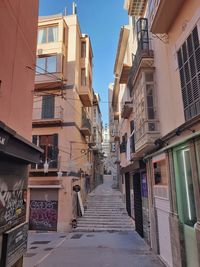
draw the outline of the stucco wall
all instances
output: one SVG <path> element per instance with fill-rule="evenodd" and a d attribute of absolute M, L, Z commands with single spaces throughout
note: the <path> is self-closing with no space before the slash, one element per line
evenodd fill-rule
<path fill-rule="evenodd" d="M 9 0 L 2 0 L 0 3 L 0 21 L 1 25 L 0 30 L 1 41 L 0 44 L 0 56 L 1 60 L 0 67 L 0 78 L 1 82 L 0 93 L 0 119 L 9 126 L 28 139 L 31 139 L 32 109 L 32 103 L 34 84 L 34 78 L 35 72 L 26 67 L 34 68 L 35 60 L 36 43 L 37 33 L 38 5 L 38 1 L 17 0 L 13 1 Z"/>

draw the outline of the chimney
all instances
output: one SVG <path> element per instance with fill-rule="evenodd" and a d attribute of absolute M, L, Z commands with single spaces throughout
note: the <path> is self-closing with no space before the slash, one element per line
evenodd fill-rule
<path fill-rule="evenodd" d="M 73 15 L 77 14 L 77 6 L 75 2 L 73 2 L 72 5 L 72 13 Z"/>

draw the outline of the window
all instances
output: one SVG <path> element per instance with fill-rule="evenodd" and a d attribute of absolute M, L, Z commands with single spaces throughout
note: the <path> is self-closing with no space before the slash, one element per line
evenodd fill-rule
<path fill-rule="evenodd" d="M 94 106 L 93 115 L 94 122 L 96 122 L 96 108 Z"/>
<path fill-rule="evenodd" d="M 36 63 L 36 74 L 41 74 L 41 73 L 43 74 L 47 72 L 52 73 L 57 71 L 57 57 L 55 54 L 54 56 L 42 57 L 38 57 Z"/>
<path fill-rule="evenodd" d="M 111 144 L 111 152 L 115 152 L 116 150 L 116 145 L 113 141 Z"/>
<path fill-rule="evenodd" d="M 120 153 L 125 153 L 126 152 L 127 144 L 127 134 L 126 134 L 122 136 L 122 143 L 120 145 Z"/>
<path fill-rule="evenodd" d="M 147 117 L 149 120 L 154 119 L 155 119 L 154 106 L 154 100 L 153 91 L 154 87 L 153 89 L 154 86 L 152 84 L 148 84 L 146 85 L 146 89 L 147 105 Z"/>
<path fill-rule="evenodd" d="M 97 140 L 97 131 L 96 127 L 93 127 L 93 141 L 96 142 Z"/>
<path fill-rule="evenodd" d="M 45 164 L 46 160 L 49 165 L 49 168 L 57 168 L 58 166 L 58 134 L 54 134 L 52 135 L 34 135 L 33 138 L 33 143 L 41 147 L 44 151 L 45 152 L 41 155 L 40 162 L 37 164 L 32 164 L 32 168 L 41 169 L 45 168 L 44 167 L 44 162 Z"/>
<path fill-rule="evenodd" d="M 197 26 L 196 26 L 186 40 L 177 53 L 179 70 L 181 85 L 182 95 L 184 110 L 185 119 L 186 121 L 199 114 L 200 114 L 200 46 L 198 34 Z"/>
<path fill-rule="evenodd" d="M 154 163 L 153 168 L 154 166 L 154 175 L 155 185 L 168 185 L 168 180 L 167 169 L 166 160 L 161 160 L 161 161 Z"/>
<path fill-rule="evenodd" d="M 55 103 L 55 99 L 53 95 L 44 95 L 46 96 L 42 96 L 42 118 L 45 119 L 50 118 L 54 118 Z"/>
<path fill-rule="evenodd" d="M 81 58 L 85 58 L 86 56 L 86 43 L 87 42 L 83 41 L 81 43 Z"/>
<path fill-rule="evenodd" d="M 87 69 L 83 68 L 81 70 L 81 84 L 82 86 L 86 86 L 86 70 Z"/>
<path fill-rule="evenodd" d="M 57 26 L 53 26 L 51 27 L 39 28 L 38 31 L 38 44 L 40 44 L 54 42 L 58 41 L 58 28 Z"/>

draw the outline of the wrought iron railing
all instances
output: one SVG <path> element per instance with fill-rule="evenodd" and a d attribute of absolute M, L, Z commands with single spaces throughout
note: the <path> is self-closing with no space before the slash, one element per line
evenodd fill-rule
<path fill-rule="evenodd" d="M 58 106 L 54 107 L 54 109 L 48 111 L 44 111 L 44 109 L 42 108 L 33 108 L 33 120 L 38 120 L 55 119 L 61 119 L 62 121 L 63 117 L 63 108 L 61 106 Z"/>

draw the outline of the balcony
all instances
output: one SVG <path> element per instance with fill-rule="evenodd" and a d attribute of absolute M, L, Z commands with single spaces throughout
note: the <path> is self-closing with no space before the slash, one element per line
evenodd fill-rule
<path fill-rule="evenodd" d="M 122 69 L 122 70 L 119 82 L 121 84 L 127 84 L 129 74 L 131 67 L 129 65 L 123 64 Z"/>
<path fill-rule="evenodd" d="M 131 102 L 126 101 L 123 106 L 122 109 L 121 113 L 121 117 L 125 119 L 128 119 L 133 110 L 133 103 Z"/>
<path fill-rule="evenodd" d="M 178 13 L 182 6 L 184 2 L 184 0 L 174 0 L 176 1 L 168 0 L 156 0 L 152 1 L 150 2 L 152 2 L 149 7 L 149 15 L 150 27 L 150 31 L 155 34 L 161 34 L 168 33 L 169 30 L 171 26 L 176 18 Z"/>
<path fill-rule="evenodd" d="M 78 91 L 79 95 L 80 98 L 85 108 L 86 107 L 91 107 L 93 103 L 93 99 L 91 90 L 90 90 L 89 86 L 83 86 L 81 85 Z"/>
<path fill-rule="evenodd" d="M 133 59 L 132 67 L 130 73 L 129 72 L 129 77 L 128 84 L 129 88 L 132 88 L 141 69 L 142 68 L 152 68 L 153 66 L 154 59 L 154 55 L 153 51 L 148 48 L 144 49 L 143 49 L 140 47 L 138 47 L 136 54 Z"/>
<path fill-rule="evenodd" d="M 135 138 L 135 152 L 137 156 L 142 156 L 143 154 L 148 152 L 152 150 L 155 146 L 154 141 L 159 138 L 160 134 L 159 127 L 159 121 L 157 120 L 147 120 L 141 125 L 139 129 L 136 129 Z"/>
<path fill-rule="evenodd" d="M 142 16 L 144 13 L 147 1 L 148 0 L 128 0 L 125 2 L 126 8 L 128 11 L 128 15 L 131 16 Z"/>
<path fill-rule="evenodd" d="M 41 108 L 33 108 L 33 119 L 32 123 L 33 127 L 41 127 L 56 126 L 56 125 L 58 126 L 62 125 L 63 119 L 63 108 L 60 106 L 56 106 L 53 111 L 47 112 L 45 111 Z"/>
<path fill-rule="evenodd" d="M 82 111 L 82 122 L 80 130 L 83 135 L 86 136 L 91 136 L 91 123 L 89 119 L 88 119 L 86 114 L 85 111 Z"/>
<path fill-rule="evenodd" d="M 36 67 L 35 84 L 35 90 L 38 91 L 49 88 L 48 89 L 48 90 L 55 89 L 62 89 L 63 81 L 63 55 L 61 54 L 53 55 L 50 54 L 46 55 L 42 55 L 41 57 L 37 57 Z"/>
<path fill-rule="evenodd" d="M 52 154 L 48 159 L 47 157 L 47 162 L 48 166 L 45 166 L 46 159 L 45 158 L 45 154 L 42 155 L 39 163 L 37 164 L 31 164 L 31 168 L 30 173 L 31 171 L 31 176 L 38 176 L 38 174 L 43 175 L 46 173 L 58 172 L 59 171 L 60 161 L 60 157 L 56 154 L 58 154 L 58 151 L 57 150 L 52 148 L 51 154 Z"/>

